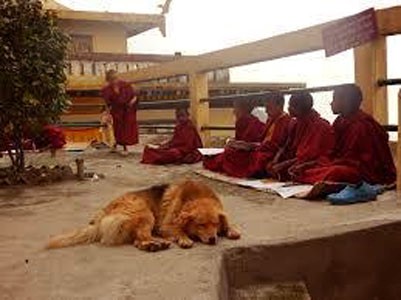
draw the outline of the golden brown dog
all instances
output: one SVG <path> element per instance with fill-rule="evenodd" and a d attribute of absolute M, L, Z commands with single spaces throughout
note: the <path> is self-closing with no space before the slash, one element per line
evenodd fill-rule
<path fill-rule="evenodd" d="M 230 225 L 219 198 L 210 188 L 201 182 L 185 181 L 179 184 L 155 186 L 144 190 L 128 193 L 114 200 L 99 212 L 86 227 L 52 238 L 46 248 L 56 248 L 99 242 L 105 245 L 118 245 L 128 243 L 132 243 L 141 250 L 154 251 L 168 249 L 171 240 L 183 248 L 188 248 L 192 246 L 195 238 L 206 244 L 216 244 L 218 235 L 233 239 L 240 239 L 240 233 Z"/>

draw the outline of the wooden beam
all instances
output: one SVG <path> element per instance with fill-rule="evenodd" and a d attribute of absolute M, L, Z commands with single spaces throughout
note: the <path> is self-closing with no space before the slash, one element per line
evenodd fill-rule
<path fill-rule="evenodd" d="M 395 6 L 397 7 L 393 7 L 385 9 L 379 10 L 376 12 L 378 23 L 379 30 L 382 35 L 388 35 L 401 34 L 401 6 Z"/>
<path fill-rule="evenodd" d="M 191 112 L 191 116 L 194 123 L 197 129 L 201 136 L 204 146 L 207 147 L 210 145 L 210 131 L 201 131 L 202 127 L 209 125 L 209 103 L 205 102 L 201 102 L 201 99 L 208 98 L 208 81 L 206 73 L 196 74 L 189 74 L 189 83 L 190 97 L 191 105 L 190 103 Z"/>
<path fill-rule="evenodd" d="M 379 86 L 377 83 L 379 79 L 387 78 L 387 56 L 386 37 L 382 36 L 377 40 L 354 49 L 355 63 L 355 81 L 362 89 L 364 96 L 364 100 L 362 104 L 363 110 L 375 117 L 381 124 L 388 124 L 388 111 L 387 90 L 387 86 Z"/>
<path fill-rule="evenodd" d="M 225 49 L 204 54 L 190 58 L 182 58 L 173 62 L 168 62 L 162 65 L 147 68 L 131 72 L 123 73 L 123 78 L 136 82 L 181 75 L 185 75 L 191 73 L 201 73 L 218 69 L 228 68 L 281 58 L 323 49 L 322 30 L 327 26 L 336 21 L 333 21 L 280 35 L 257 41 Z M 380 34 L 384 35 L 401 33 L 401 6 L 391 8 L 377 11 Z"/>
<path fill-rule="evenodd" d="M 265 61 L 323 49 L 323 44 L 321 31 L 332 22 L 319 25 L 269 38 L 200 55 L 193 57 L 182 58 L 172 62 L 168 62 L 161 65 L 155 66 L 121 74 L 124 79 L 134 82 L 142 81 L 188 74 L 191 73 L 201 73 L 219 69 L 223 69 Z"/>

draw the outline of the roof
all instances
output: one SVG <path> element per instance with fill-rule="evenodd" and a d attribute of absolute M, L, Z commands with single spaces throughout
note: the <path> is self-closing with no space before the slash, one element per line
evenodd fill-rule
<path fill-rule="evenodd" d="M 42 0 L 43 4 L 45 8 L 45 9 L 52 10 L 71 10 L 71 9 L 65 6 L 60 4 L 57 2 L 53 0 Z"/>
<path fill-rule="evenodd" d="M 141 33 L 154 28 L 159 28 L 164 36 L 165 34 L 165 16 L 158 14 L 147 14 L 125 13 L 94 12 L 90 11 L 79 11 L 60 9 L 56 9 L 59 19 L 65 20 L 69 20 L 82 21 L 82 20 L 95 22 L 109 22 L 116 23 L 122 25 L 125 29 L 128 37 L 130 37 Z"/>

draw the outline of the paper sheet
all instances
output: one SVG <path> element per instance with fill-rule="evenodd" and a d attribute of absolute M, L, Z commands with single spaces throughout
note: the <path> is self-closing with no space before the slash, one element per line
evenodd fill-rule
<path fill-rule="evenodd" d="M 278 182 L 270 180 L 263 180 L 241 179 L 231 177 L 221 174 L 202 169 L 201 170 L 194 171 L 198 174 L 202 175 L 211 179 L 222 181 L 228 183 L 250 188 L 266 192 L 274 193 L 279 195 L 283 198 L 288 198 L 296 196 L 301 193 L 305 194 L 311 190 L 313 186 L 304 184 L 297 184 L 285 182 Z"/>
<path fill-rule="evenodd" d="M 219 154 L 224 152 L 224 148 L 199 148 L 198 150 L 202 155 L 206 156 L 210 156 Z"/>

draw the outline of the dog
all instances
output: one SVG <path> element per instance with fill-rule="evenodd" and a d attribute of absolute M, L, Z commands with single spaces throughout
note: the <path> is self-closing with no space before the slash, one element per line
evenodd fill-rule
<path fill-rule="evenodd" d="M 51 238 L 46 248 L 51 249 L 98 242 L 104 245 L 111 246 L 132 243 L 140 250 L 153 251 L 165 250 L 170 247 L 171 242 L 175 242 L 182 248 L 189 248 L 193 246 L 194 241 L 198 240 L 203 243 L 213 245 L 217 243 L 218 236 L 224 236 L 230 239 L 240 239 L 240 232 L 229 223 L 227 215 L 224 211 L 221 201 L 211 188 L 199 181 L 187 180 L 177 184 L 154 186 L 150 188 L 124 194 L 111 202 L 94 216 L 86 227 L 61 235 Z"/>

